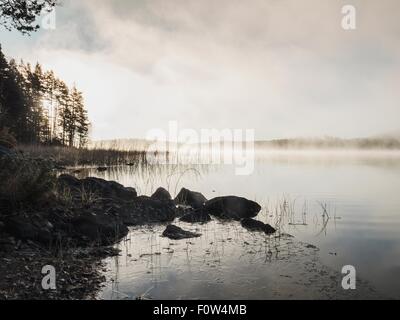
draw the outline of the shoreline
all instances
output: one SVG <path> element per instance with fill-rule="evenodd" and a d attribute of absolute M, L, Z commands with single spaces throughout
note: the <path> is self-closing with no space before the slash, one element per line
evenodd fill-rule
<path fill-rule="evenodd" d="M 193 223 L 210 221 L 209 213 L 222 219 L 240 220 L 255 217 L 262 208 L 256 203 L 247 199 L 231 196 L 208 200 L 200 193 L 183 188 L 174 200 L 166 189 L 160 188 L 151 196 L 138 196 L 134 188 L 125 187 L 117 182 L 91 177 L 79 179 L 72 175 L 61 174 L 57 177 L 53 164 L 42 160 L 35 160 L 15 154 L 0 157 L 5 185 L 15 185 L 14 189 L 2 189 L 0 195 L 2 212 L 0 216 L 0 258 L 3 262 L 0 271 L 4 276 L 0 281 L 0 299 L 83 299 L 95 294 L 104 280 L 98 271 L 104 258 L 118 254 L 112 246 L 128 235 L 128 226 L 149 225 L 163 223 L 168 225 L 163 235 L 175 240 L 199 236 L 169 224 L 177 218 L 188 219 Z M 41 287 L 44 276 L 41 272 L 44 265 L 51 265 L 56 269 L 57 291 L 44 291 Z"/>

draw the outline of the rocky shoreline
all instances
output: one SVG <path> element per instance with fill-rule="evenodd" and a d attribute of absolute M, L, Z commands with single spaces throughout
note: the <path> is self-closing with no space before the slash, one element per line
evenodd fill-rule
<path fill-rule="evenodd" d="M 215 198 L 208 200 L 200 193 L 183 188 L 174 200 L 166 189 L 160 188 L 151 196 L 138 196 L 135 189 L 125 187 L 116 182 L 91 177 L 83 179 L 78 179 L 72 175 L 63 174 L 56 178 L 55 193 L 51 192 L 31 206 L 14 207 L 8 210 L 4 204 L 0 218 L 0 271 L 3 276 L 0 282 L 0 299 L 92 299 L 104 281 L 100 273 L 102 259 L 119 253 L 111 246 L 122 240 L 129 232 L 129 226 L 135 226 L 153 224 L 167 224 L 163 236 L 173 239 L 182 239 L 201 236 L 199 234 L 191 233 L 171 224 L 176 219 L 192 223 L 208 223 L 212 218 L 240 220 L 243 226 L 251 231 L 257 231 L 269 234 L 275 232 L 274 228 L 252 219 L 257 216 L 261 208 L 257 203 L 243 198 L 232 196 Z M 41 268 L 46 265 L 53 265 L 57 271 L 57 289 L 52 291 L 44 291 L 41 286 L 42 277 Z"/>

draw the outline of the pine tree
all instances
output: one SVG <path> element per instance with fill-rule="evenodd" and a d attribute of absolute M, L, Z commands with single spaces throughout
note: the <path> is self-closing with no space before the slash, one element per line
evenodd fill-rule
<path fill-rule="evenodd" d="M 0 59 L 0 86 L 1 90 L 0 97 L 1 103 L 0 129 L 9 128 L 11 134 L 13 134 L 19 141 L 26 141 L 29 137 L 31 133 L 30 129 L 27 123 L 27 115 L 29 112 L 29 104 L 22 88 L 23 79 L 14 60 L 9 63 L 4 59 L 4 55 L 1 52 Z"/>
<path fill-rule="evenodd" d="M 58 122 L 60 133 L 59 137 L 61 141 L 62 145 L 66 145 L 67 139 L 67 135 L 68 127 L 70 116 L 70 99 L 69 90 L 66 84 L 62 81 L 58 79 L 57 84 L 56 98 L 58 106 Z"/>
<path fill-rule="evenodd" d="M 48 71 L 44 73 L 43 78 L 44 97 L 45 103 L 45 110 L 47 110 L 48 120 L 49 124 L 49 143 L 53 143 L 57 135 L 57 105 L 55 99 L 56 87 L 57 83 L 57 79 L 56 79 L 53 71 Z"/>
<path fill-rule="evenodd" d="M 21 143 L 57 143 L 74 147 L 84 147 L 87 143 L 90 125 L 84 103 L 83 94 L 75 86 L 70 90 L 63 80 L 57 79 L 52 70 L 45 72 L 40 64 L 36 64 L 33 70 L 29 63 L 25 64 L 22 60 L 18 66 L 13 59 L 8 63 L 0 48 L 0 130 L 7 128 Z"/>
<path fill-rule="evenodd" d="M 76 129 L 78 137 L 78 141 L 77 146 L 80 148 L 84 147 L 87 143 L 88 136 L 89 130 L 89 124 L 90 126 L 88 119 L 87 112 L 84 107 L 84 101 L 82 92 L 77 91 L 76 94 L 76 122 L 77 120 Z"/>

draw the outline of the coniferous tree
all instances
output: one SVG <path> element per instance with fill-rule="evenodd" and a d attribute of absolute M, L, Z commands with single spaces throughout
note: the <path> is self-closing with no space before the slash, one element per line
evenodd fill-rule
<path fill-rule="evenodd" d="M 22 60 L 18 66 L 13 59 L 9 63 L 0 48 L 0 130 L 6 129 L 16 137 L 19 142 L 28 143 L 60 144 L 72 147 L 84 147 L 88 141 L 89 127 L 87 112 L 84 105 L 83 94 L 74 86 L 70 90 L 65 82 L 57 78 L 52 71 L 44 71 L 41 65 L 37 63 L 33 69 L 29 63 L 25 64 Z"/>
<path fill-rule="evenodd" d="M 67 141 L 67 137 L 68 127 L 70 116 L 70 101 L 69 88 L 63 81 L 59 80 L 57 82 L 57 89 L 56 98 L 58 106 L 58 124 L 60 132 L 59 138 L 60 138 L 62 145 L 66 145 Z"/>

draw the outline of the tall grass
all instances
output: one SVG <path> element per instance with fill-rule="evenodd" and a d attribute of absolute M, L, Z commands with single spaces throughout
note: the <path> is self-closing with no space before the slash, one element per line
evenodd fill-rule
<path fill-rule="evenodd" d="M 26 203 L 33 204 L 42 199 L 53 191 L 55 186 L 56 180 L 54 172 L 49 162 L 44 160 L 34 160 L 20 156 L 0 156 L 0 204 L 3 206 L 10 206 L 22 205 Z"/>
<path fill-rule="evenodd" d="M 79 166 L 92 165 L 105 166 L 123 164 L 135 165 L 134 164 L 142 161 L 146 161 L 146 151 L 128 151 L 112 149 L 91 149 L 53 146 L 33 145 L 18 145 L 16 150 L 32 158 L 37 158 L 48 159 L 54 161 L 61 166 Z"/>

